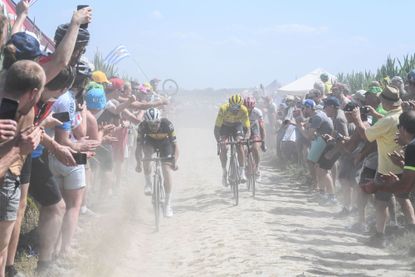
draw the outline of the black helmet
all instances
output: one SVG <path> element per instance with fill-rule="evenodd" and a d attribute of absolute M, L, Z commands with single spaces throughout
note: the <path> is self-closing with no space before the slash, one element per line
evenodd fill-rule
<path fill-rule="evenodd" d="M 86 47 L 89 41 L 90 37 L 89 31 L 88 30 L 83 28 L 79 28 L 79 32 L 77 38 L 75 47 L 77 48 L 82 47 Z M 58 26 L 56 30 L 54 38 L 57 47 L 67 32 L 68 29 L 70 24 L 68 22 L 67 24 L 63 24 Z"/>

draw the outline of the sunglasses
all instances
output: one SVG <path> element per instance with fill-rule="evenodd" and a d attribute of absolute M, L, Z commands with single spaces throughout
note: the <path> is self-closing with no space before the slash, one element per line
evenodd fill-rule
<path fill-rule="evenodd" d="M 230 110 L 233 111 L 239 111 L 241 107 L 242 106 L 238 104 L 234 104 L 230 106 Z"/>

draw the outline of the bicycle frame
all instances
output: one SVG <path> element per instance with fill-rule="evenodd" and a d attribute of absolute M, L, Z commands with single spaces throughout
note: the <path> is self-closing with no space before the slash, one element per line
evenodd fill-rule
<path fill-rule="evenodd" d="M 164 181 L 162 171 L 162 161 L 169 161 L 173 158 L 170 157 L 166 158 L 160 158 L 160 153 L 157 148 L 155 152 L 156 154 L 156 158 L 143 159 L 143 161 L 150 162 L 154 162 L 154 170 L 152 186 L 152 202 L 155 215 L 155 223 L 156 231 L 159 231 L 160 217 L 160 207 L 164 215 L 165 210 L 165 199 L 166 197 L 164 185 Z"/>

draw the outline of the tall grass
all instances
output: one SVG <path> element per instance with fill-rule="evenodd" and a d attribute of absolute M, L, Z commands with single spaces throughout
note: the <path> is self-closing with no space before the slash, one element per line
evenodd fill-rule
<path fill-rule="evenodd" d="M 370 83 L 375 80 L 379 81 L 383 84 L 387 80 L 395 76 L 400 76 L 405 80 L 408 73 L 413 69 L 415 69 L 415 54 L 404 56 L 402 60 L 397 58 L 392 58 L 388 56 L 385 63 L 381 67 L 376 70 L 376 73 L 369 71 L 354 71 L 351 73 L 339 73 L 337 76 L 338 81 L 349 85 L 350 89 L 354 92 L 361 89 L 367 89 Z"/>

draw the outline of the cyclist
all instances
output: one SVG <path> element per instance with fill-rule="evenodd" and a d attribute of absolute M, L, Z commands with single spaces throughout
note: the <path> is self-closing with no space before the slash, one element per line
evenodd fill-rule
<path fill-rule="evenodd" d="M 218 113 L 215 124 L 214 133 L 215 137 L 221 148 L 220 157 L 223 173 L 222 181 L 224 186 L 228 186 L 227 177 L 227 171 L 226 167 L 227 163 L 227 148 L 225 144 L 221 143 L 226 141 L 231 136 L 238 141 L 244 138 L 250 138 L 250 124 L 248 110 L 243 104 L 243 99 L 238 93 L 229 98 L 229 102 L 222 105 L 221 106 Z M 245 159 L 242 145 L 238 145 L 237 148 L 240 176 L 242 182 L 246 182 L 246 178 L 244 169 Z"/>
<path fill-rule="evenodd" d="M 162 166 L 166 196 L 165 215 L 169 217 L 173 216 L 173 211 L 171 205 L 172 180 L 171 173 L 172 170 L 177 170 L 177 161 L 179 150 L 176 141 L 176 136 L 173 124 L 166 118 L 161 118 L 161 112 L 156 108 L 149 108 L 145 113 L 143 122 L 141 122 L 138 128 L 136 155 L 137 165 L 136 169 L 137 173 L 142 171 L 142 157 L 144 152 L 145 158 L 150 158 L 156 150 L 160 151 L 160 157 L 163 158 L 172 157 L 172 161 L 163 161 Z M 151 195 L 152 191 L 151 172 L 150 162 L 143 162 L 145 182 L 144 191 L 146 195 Z"/>
<path fill-rule="evenodd" d="M 263 115 L 260 109 L 256 107 L 256 100 L 253 96 L 249 96 L 244 99 L 244 106 L 248 109 L 250 124 L 250 129 L 251 133 L 250 140 L 257 141 L 261 140 L 263 142 L 254 142 L 252 150 L 255 163 L 256 167 L 256 177 L 259 178 L 260 174 L 259 169 L 258 169 L 260 161 L 259 148 L 264 152 L 266 151 L 265 140 L 265 132 Z"/>

